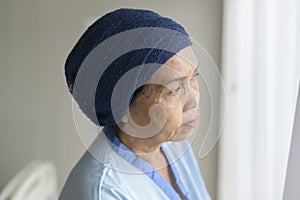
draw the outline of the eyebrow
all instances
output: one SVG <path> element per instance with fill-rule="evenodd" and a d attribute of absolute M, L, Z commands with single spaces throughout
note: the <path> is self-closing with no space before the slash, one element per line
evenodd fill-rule
<path fill-rule="evenodd" d="M 185 79 L 188 77 L 184 76 L 182 77 L 178 77 L 174 79 L 170 80 L 165 83 L 166 85 L 170 84 L 174 82 L 186 80 Z M 200 66 L 197 66 L 194 71 L 193 74 L 196 72 L 197 72 L 197 71 L 199 67 Z"/>

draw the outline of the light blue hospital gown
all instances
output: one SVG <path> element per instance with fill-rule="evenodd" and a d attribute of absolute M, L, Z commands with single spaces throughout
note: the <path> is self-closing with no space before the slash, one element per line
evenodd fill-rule
<path fill-rule="evenodd" d="M 61 200 L 141 200 L 179 200 L 180 198 L 178 194 L 168 182 L 147 162 L 139 157 L 121 143 L 111 126 L 106 126 L 92 144 L 72 170 L 64 186 L 59 198 Z M 203 180 L 199 170 L 197 162 L 188 141 L 182 141 L 180 142 L 167 142 L 162 145 L 162 149 L 168 160 L 173 173 L 176 179 L 176 183 L 186 198 L 190 200 L 209 200 L 211 199 L 207 191 Z"/>

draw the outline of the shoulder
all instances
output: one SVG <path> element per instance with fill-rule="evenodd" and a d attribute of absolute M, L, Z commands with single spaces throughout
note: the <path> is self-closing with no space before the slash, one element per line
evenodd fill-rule
<path fill-rule="evenodd" d="M 107 167 L 92 156 L 89 151 L 86 151 L 80 159 L 73 168 L 69 175 L 61 192 L 59 199 L 62 200 L 66 200 L 70 199 L 77 200 L 85 199 L 98 200 L 98 193 L 100 181 L 102 177 L 105 173 Z"/>
<path fill-rule="evenodd" d="M 123 192 L 119 186 L 124 179 L 124 175 L 120 171 L 116 170 L 106 163 L 104 164 L 99 161 L 87 150 L 73 168 L 68 177 L 62 190 L 60 194 L 59 200 L 70 200 L 68 199 L 77 200 L 87 200 L 85 199 L 94 200 L 98 200 L 103 199 L 107 200 L 112 199 L 126 199 L 124 191 Z"/>

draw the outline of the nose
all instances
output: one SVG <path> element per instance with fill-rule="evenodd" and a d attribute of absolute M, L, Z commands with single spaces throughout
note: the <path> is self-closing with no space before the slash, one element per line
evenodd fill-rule
<path fill-rule="evenodd" d="M 194 88 L 188 83 L 187 82 L 184 92 L 184 98 L 183 100 L 184 104 L 183 108 L 183 112 L 185 112 L 198 106 L 199 102 L 199 91 Z"/>

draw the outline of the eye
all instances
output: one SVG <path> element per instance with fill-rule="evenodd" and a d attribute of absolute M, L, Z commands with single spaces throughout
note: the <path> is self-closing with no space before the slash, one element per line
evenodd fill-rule
<path fill-rule="evenodd" d="M 191 80 L 195 80 L 197 76 L 201 75 L 200 74 L 197 70 L 193 75 L 191 79 Z"/>
<path fill-rule="evenodd" d="M 178 87 L 175 89 L 170 91 L 169 94 L 169 95 L 174 96 L 178 94 L 178 93 L 181 89 L 180 85 L 179 87 Z"/>

